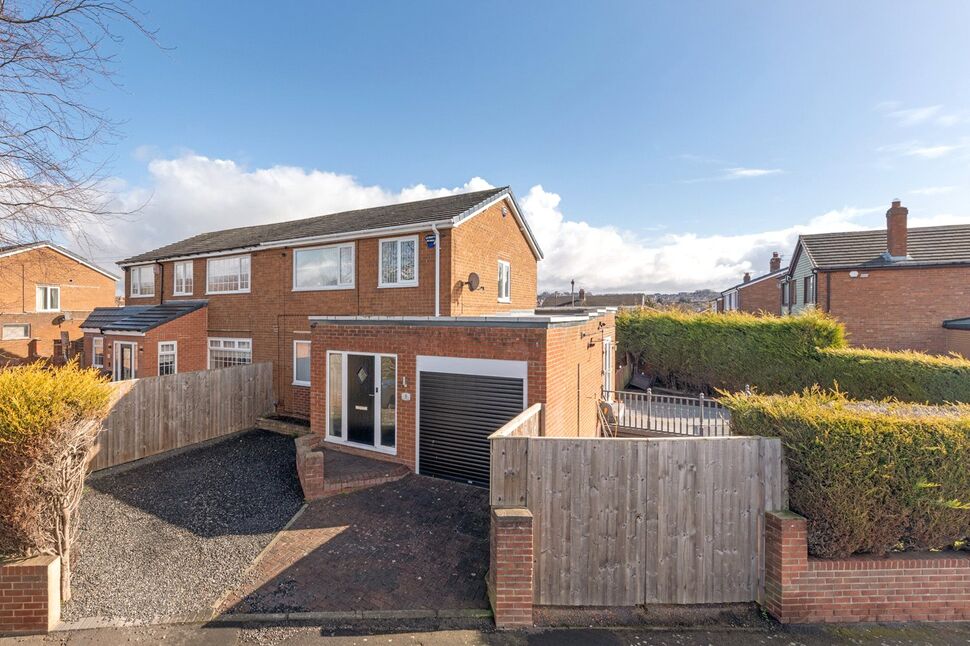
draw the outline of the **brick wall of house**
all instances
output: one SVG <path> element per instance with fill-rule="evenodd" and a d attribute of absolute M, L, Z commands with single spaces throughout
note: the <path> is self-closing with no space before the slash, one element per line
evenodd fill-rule
<path fill-rule="evenodd" d="M 885 558 L 854 557 L 847 559 L 825 560 L 808 557 L 806 519 L 789 512 L 769 512 L 766 516 L 765 596 L 763 606 L 782 623 L 820 623 L 935 621 L 970 621 L 970 554 L 956 553 L 902 554 Z"/>
<path fill-rule="evenodd" d="M 770 278 L 738 287 L 739 300 L 739 310 L 744 312 L 755 313 L 767 312 L 773 314 L 779 314 L 781 310 L 781 289 L 778 279 Z"/>
<path fill-rule="evenodd" d="M 444 281 L 451 296 L 450 312 L 452 316 L 479 315 L 514 310 L 531 310 L 535 308 L 537 289 L 537 270 L 536 259 L 512 212 L 512 207 L 506 200 L 502 200 L 453 230 L 454 241 L 449 279 Z M 511 269 L 510 303 L 499 303 L 497 299 L 498 260 L 509 261 Z M 473 293 L 463 283 L 473 271 L 481 278 L 481 288 Z M 508 211 L 503 217 L 502 208 Z"/>
<path fill-rule="evenodd" d="M 608 336 L 616 344 L 615 314 L 610 313 L 576 326 L 553 327 L 548 331 L 546 364 L 547 380 L 544 420 L 545 434 L 551 436 L 577 436 L 592 437 L 597 435 L 599 427 L 596 407 L 601 395 L 604 381 L 603 366 L 603 339 Z"/>
<path fill-rule="evenodd" d="M 317 315 L 434 316 L 435 250 L 426 244 L 425 238 L 432 230 L 416 233 L 418 258 L 418 286 L 381 289 L 378 285 L 380 237 L 355 240 L 355 287 L 348 289 L 309 291 L 293 291 L 293 248 L 269 249 L 251 253 L 251 288 L 248 294 L 206 294 L 206 258 L 193 259 L 193 294 L 175 296 L 174 262 L 163 262 L 155 278 L 155 297 L 130 299 L 129 304 L 148 304 L 181 299 L 208 299 L 208 337 L 252 338 L 254 362 L 273 362 L 278 412 L 305 417 L 309 415 L 309 393 L 306 387 L 293 384 L 293 339 L 309 338 L 308 316 Z M 455 229 L 440 231 L 440 313 L 446 316 L 466 305 L 475 313 L 534 308 L 536 261 L 511 215 L 502 218 L 499 204 Z M 512 304 L 500 304 L 496 302 L 497 259 L 500 255 L 513 263 Z M 488 293 L 464 294 L 457 298 L 452 289 L 454 271 L 461 271 L 466 279 L 471 270 L 479 272 Z M 459 250 L 467 248 L 453 266 L 453 243 L 460 237 Z"/>
<path fill-rule="evenodd" d="M 30 324 L 30 339 L 5 341 L 0 338 L 0 360 L 34 357 L 52 357 L 54 349 L 54 341 L 59 340 L 62 332 L 68 332 L 71 341 L 82 337 L 79 326 L 94 307 L 115 305 L 115 281 L 107 276 L 88 267 L 50 248 L 37 248 L 10 256 L 0 257 L 0 324 Z M 36 285 L 56 285 L 60 287 L 60 312 L 36 312 Z"/>
<path fill-rule="evenodd" d="M 944 351 L 947 353 L 956 353 L 966 358 L 970 358 L 970 330 L 950 329 L 944 329 L 943 333 L 944 339 Z"/>
<path fill-rule="evenodd" d="M 46 555 L 27 559 L 0 562 L 0 633 L 45 633 L 53 629 L 60 620 L 60 558 L 55 556 Z"/>
<path fill-rule="evenodd" d="M 967 316 L 970 299 L 970 267 L 940 267 L 936 268 L 911 268 L 873 269 L 862 271 L 860 277 L 851 278 L 848 271 L 836 271 L 819 274 L 819 306 L 829 312 L 845 324 L 850 345 L 895 350 L 910 349 L 939 354 L 947 351 L 942 321 Z"/>

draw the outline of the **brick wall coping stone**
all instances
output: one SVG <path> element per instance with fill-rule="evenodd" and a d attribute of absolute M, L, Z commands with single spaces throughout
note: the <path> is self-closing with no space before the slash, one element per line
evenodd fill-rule
<path fill-rule="evenodd" d="M 310 316 L 311 328 L 318 322 L 337 325 L 405 325 L 459 327 L 547 327 L 585 323 L 592 319 L 618 310 L 614 307 L 591 310 L 584 314 L 551 315 L 525 312 L 484 316 L 336 316 L 325 315 Z"/>

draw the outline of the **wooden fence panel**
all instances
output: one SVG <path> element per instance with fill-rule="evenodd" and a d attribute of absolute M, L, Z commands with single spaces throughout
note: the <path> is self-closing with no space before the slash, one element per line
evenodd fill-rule
<path fill-rule="evenodd" d="M 787 499 L 779 439 L 734 437 L 657 439 L 493 437 L 493 506 L 527 506 L 534 516 L 535 602 L 540 605 L 579 606 L 629 606 L 647 603 L 686 604 L 756 601 L 763 588 L 764 550 L 764 511 L 780 508 Z"/>
<path fill-rule="evenodd" d="M 221 369 L 192 372 L 113 383 L 113 404 L 97 442 L 98 452 L 92 464 L 92 470 L 107 468 L 253 427 L 258 417 L 269 412 L 273 406 L 272 364 L 261 363 Z"/>

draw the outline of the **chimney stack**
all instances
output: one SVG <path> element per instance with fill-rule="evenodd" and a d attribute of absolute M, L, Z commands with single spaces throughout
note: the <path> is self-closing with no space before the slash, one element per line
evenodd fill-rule
<path fill-rule="evenodd" d="M 751 278 L 750 272 L 745 272 L 743 278 L 743 282 L 746 283 L 750 282 Z"/>
<path fill-rule="evenodd" d="M 586 294 L 585 289 L 581 288 L 580 289 L 578 293 L 578 299 L 581 304 L 585 302 L 586 298 Z"/>
<path fill-rule="evenodd" d="M 886 212 L 887 226 L 887 252 L 890 258 L 905 258 L 907 255 L 907 222 L 908 208 L 901 206 L 901 201 L 897 199 L 892 202 L 891 208 Z"/>
<path fill-rule="evenodd" d="M 781 258 L 778 252 L 773 252 L 772 256 L 770 260 L 770 272 L 772 273 L 780 270 L 781 266 Z"/>

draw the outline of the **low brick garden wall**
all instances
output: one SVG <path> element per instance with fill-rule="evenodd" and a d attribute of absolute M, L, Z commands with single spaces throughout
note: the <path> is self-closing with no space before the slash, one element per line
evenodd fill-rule
<path fill-rule="evenodd" d="M 954 553 L 902 554 L 888 557 L 856 557 L 830 560 L 809 558 L 807 548 L 807 521 L 799 515 L 787 511 L 766 513 L 766 570 L 764 607 L 781 623 L 829 623 L 932 621 L 970 621 L 970 553 Z"/>
<path fill-rule="evenodd" d="M 50 631 L 60 620 L 60 559 L 56 556 L 39 556 L 32 558 L 4 562 L 0 562 L 0 633 L 44 633 Z"/>

